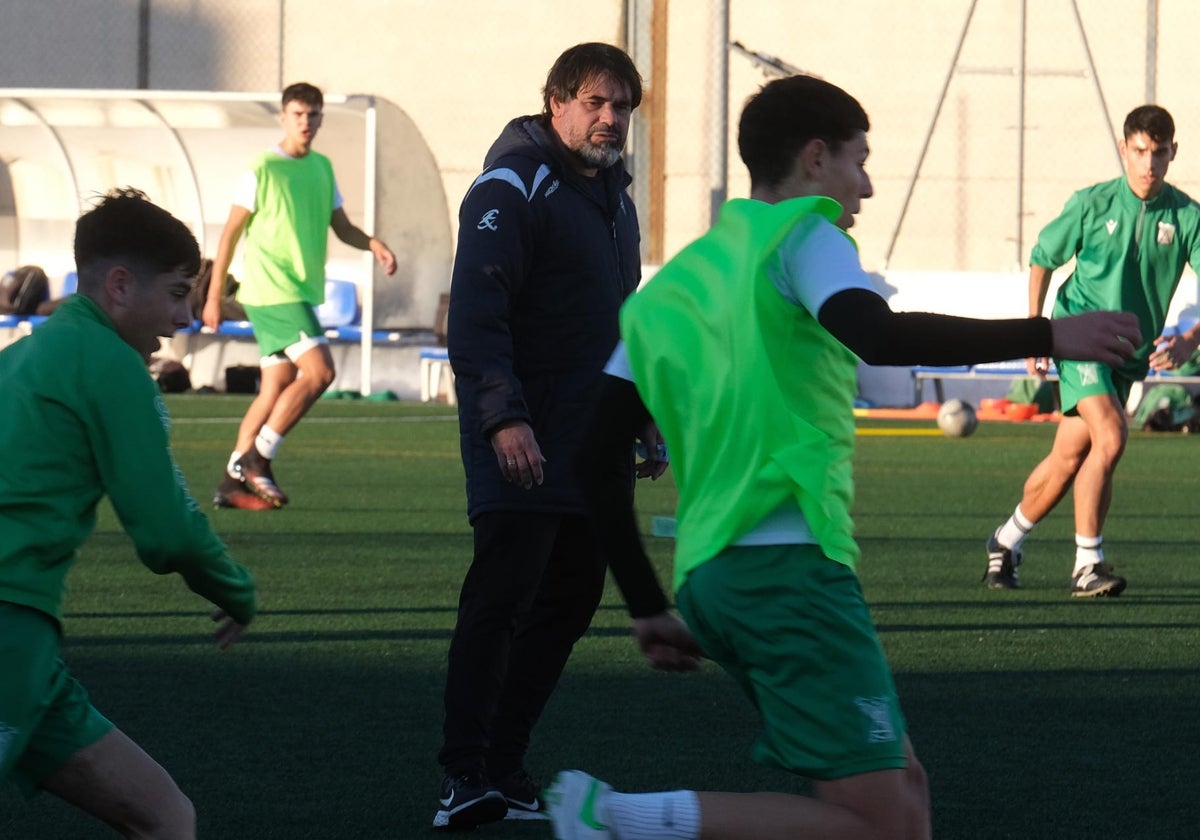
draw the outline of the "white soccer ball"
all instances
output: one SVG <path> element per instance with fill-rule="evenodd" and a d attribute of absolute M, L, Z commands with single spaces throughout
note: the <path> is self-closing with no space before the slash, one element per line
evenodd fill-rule
<path fill-rule="evenodd" d="M 965 437 L 970 435 L 977 429 L 978 421 L 973 406 L 959 399 L 950 399 L 942 403 L 939 409 L 937 417 L 937 423 L 943 434 L 949 437 Z"/>

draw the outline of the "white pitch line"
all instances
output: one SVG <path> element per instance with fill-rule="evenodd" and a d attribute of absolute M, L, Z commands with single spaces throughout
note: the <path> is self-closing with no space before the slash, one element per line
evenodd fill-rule
<path fill-rule="evenodd" d="M 323 417 L 306 417 L 301 421 L 307 425 L 311 424 L 360 423 L 372 424 L 377 423 L 413 423 L 457 421 L 457 415 L 433 415 L 431 416 L 380 417 L 349 417 L 345 418 Z M 177 418 L 171 417 L 171 425 L 214 424 L 236 424 L 241 422 L 242 417 L 231 417 L 225 418 L 213 417 L 191 418 Z"/>

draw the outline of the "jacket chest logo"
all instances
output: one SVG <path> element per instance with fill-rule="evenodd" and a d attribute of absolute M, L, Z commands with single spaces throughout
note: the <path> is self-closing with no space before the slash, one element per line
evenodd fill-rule
<path fill-rule="evenodd" d="M 1176 231 L 1175 225 L 1165 222 L 1158 222 L 1157 227 L 1157 233 L 1156 240 L 1159 245 L 1170 245 L 1173 243 Z"/>
<path fill-rule="evenodd" d="M 1117 227 L 1117 221 L 1114 219 L 1109 219 L 1105 224 L 1106 230 L 1110 236 L 1114 233 Z"/>

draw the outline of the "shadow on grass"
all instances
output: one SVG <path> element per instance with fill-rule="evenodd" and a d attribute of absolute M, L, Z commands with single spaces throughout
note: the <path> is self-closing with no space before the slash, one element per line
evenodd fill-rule
<path fill-rule="evenodd" d="M 425 646 L 411 659 L 387 639 L 373 639 L 350 656 L 299 641 L 267 646 L 246 645 L 229 655 L 189 650 L 149 651 L 136 643 L 105 649 L 72 645 L 67 659 L 100 707 L 169 769 L 197 804 L 203 837 L 231 838 L 420 838 L 428 835 L 439 775 L 436 758 L 440 737 L 443 645 Z M 1197 683 L 1191 671 L 1013 672 L 901 674 L 897 680 L 913 739 L 932 780 L 936 836 L 977 840 L 1103 838 L 1130 840 L 1194 836 L 1195 816 L 1184 805 L 1200 773 Z M 732 682 L 711 665 L 697 675 L 661 675 L 640 667 L 631 643 L 604 632 L 583 640 L 536 734 L 528 769 L 543 780 L 557 769 L 579 766 L 623 789 L 804 790 L 802 781 L 751 763 L 747 754 L 758 729 L 755 716 Z M 46 795 L 22 804 L 9 790 L 0 796 L 0 837 L 85 840 L 112 835 Z M 479 831 L 478 837 L 544 837 L 545 826 L 507 823 Z"/>

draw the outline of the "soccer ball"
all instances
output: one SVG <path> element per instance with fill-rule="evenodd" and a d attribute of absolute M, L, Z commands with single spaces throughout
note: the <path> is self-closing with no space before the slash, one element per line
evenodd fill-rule
<path fill-rule="evenodd" d="M 943 434 L 949 437 L 965 437 L 971 435 L 976 429 L 978 422 L 975 412 L 971 405 L 959 399 L 950 399 L 942 403 L 939 409 L 937 417 L 937 423 Z"/>

